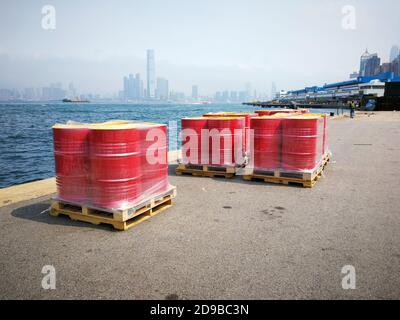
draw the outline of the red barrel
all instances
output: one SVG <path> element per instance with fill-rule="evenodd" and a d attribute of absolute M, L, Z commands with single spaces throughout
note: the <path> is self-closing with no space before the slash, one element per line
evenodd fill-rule
<path fill-rule="evenodd" d="M 279 113 L 283 113 L 292 114 L 301 113 L 296 110 L 292 109 L 271 109 L 269 110 L 260 110 L 254 111 L 260 116 L 270 116 Z"/>
<path fill-rule="evenodd" d="M 88 150 L 88 138 L 89 130 L 82 126 L 54 125 L 53 130 L 56 181 L 58 193 L 58 197 L 62 200 L 74 202 L 85 202 L 88 198 L 89 183 L 87 154 Z"/>
<path fill-rule="evenodd" d="M 210 112 L 203 115 L 203 117 L 244 117 L 245 119 L 245 127 L 248 128 L 250 127 L 250 120 L 253 115 L 254 117 L 254 114 L 252 114 L 245 112 L 218 112 L 214 113 Z"/>
<path fill-rule="evenodd" d="M 168 158 L 167 135 L 167 129 L 166 125 L 145 123 L 140 125 L 141 141 L 141 156 L 142 178 L 142 197 L 146 197 L 166 190 L 169 186 L 168 179 Z"/>
<path fill-rule="evenodd" d="M 202 140 L 202 130 L 207 130 L 207 118 L 203 117 L 198 117 L 194 118 L 181 118 L 181 125 L 183 132 L 185 136 L 182 141 L 182 159 L 185 164 L 191 164 L 198 165 L 203 164 L 208 164 L 209 160 L 208 149 L 203 151 Z M 202 161 L 203 158 L 207 161 Z"/>
<path fill-rule="evenodd" d="M 255 117 L 251 119 L 251 127 L 254 131 L 254 151 L 253 156 L 255 169 L 261 169 L 274 170 L 280 168 L 281 152 L 281 142 L 282 118 L 266 117 Z"/>
<path fill-rule="evenodd" d="M 122 208 L 127 206 L 136 200 L 141 196 L 141 145 L 140 141 L 141 137 L 140 131 L 132 124 L 116 125 L 92 126 L 89 133 L 90 157 L 90 174 L 92 189 L 91 197 L 92 205 L 105 208 Z"/>
<path fill-rule="evenodd" d="M 242 117 L 217 117 L 208 119 L 208 128 L 210 136 L 209 151 L 211 165 L 222 166 L 232 166 L 241 162 L 242 163 L 244 134 L 245 124 L 245 119 Z"/>
<path fill-rule="evenodd" d="M 251 117 L 255 115 L 253 114 L 252 114 L 244 112 L 226 112 L 223 111 L 219 112 L 214 112 L 216 113 L 211 112 L 204 114 L 203 117 L 243 117 L 245 120 L 245 128 L 243 135 L 244 135 L 243 144 L 243 150 L 247 152 L 250 150 L 248 150 L 247 141 L 247 133 L 250 128 L 250 123 Z M 259 116 L 256 113 L 255 116 Z"/>
<path fill-rule="evenodd" d="M 318 116 L 312 117 L 299 116 L 297 117 L 282 118 L 282 163 L 281 165 L 283 169 L 297 171 L 310 170 L 315 168 L 321 156 L 322 137 L 319 125 L 322 118 Z"/>
<path fill-rule="evenodd" d="M 323 118 L 319 120 L 319 132 L 323 132 L 320 135 L 322 134 L 321 149 L 321 155 L 324 156 L 328 149 L 326 144 L 327 134 L 327 115 L 325 114 L 317 114 L 307 113 L 302 116 L 315 117 L 319 117 Z"/>

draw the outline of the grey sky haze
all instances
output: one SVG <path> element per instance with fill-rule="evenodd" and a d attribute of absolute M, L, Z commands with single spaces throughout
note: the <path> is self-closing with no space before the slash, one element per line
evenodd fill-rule
<path fill-rule="evenodd" d="M 198 84 L 200 94 L 210 94 L 218 90 L 243 90 L 246 82 L 250 82 L 257 91 L 269 91 L 273 80 L 279 89 L 294 89 L 316 84 L 345 80 L 351 72 L 358 69 L 360 56 L 367 46 L 370 52 L 377 52 L 384 62 L 388 60 L 391 46 L 400 43 L 400 2 L 396 0 L 373 1 L 369 0 L 344 1 L 340 0 L 290 0 L 270 1 L 264 0 L 230 1 L 224 0 L 112 1 L 41 0 L 24 1 L 1 0 L 0 8 L 0 87 L 22 87 L 45 86 L 52 82 L 62 81 L 64 86 L 71 80 L 80 91 L 106 93 L 121 90 L 123 75 L 139 72 L 145 80 L 146 49 L 151 48 L 155 50 L 156 60 L 156 75 L 168 78 L 172 89 L 189 93 L 193 84 Z M 41 8 L 47 4 L 53 5 L 56 10 L 56 30 L 43 30 Z M 346 30 L 342 28 L 342 9 L 343 5 L 353 5 L 356 10 L 356 30 Z"/>

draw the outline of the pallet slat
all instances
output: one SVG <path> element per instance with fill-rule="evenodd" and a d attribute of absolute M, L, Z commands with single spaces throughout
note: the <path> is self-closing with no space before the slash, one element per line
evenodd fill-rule
<path fill-rule="evenodd" d="M 176 174 L 179 175 L 186 174 L 190 174 L 194 176 L 205 177 L 219 177 L 232 178 L 235 174 L 235 167 L 231 166 L 219 166 L 201 165 L 179 164 L 176 170 Z"/>
<path fill-rule="evenodd" d="M 298 184 L 303 186 L 309 188 L 313 187 L 320 178 L 325 167 L 330 160 L 330 154 L 326 154 L 323 159 L 323 160 L 316 169 L 311 172 L 299 173 L 280 170 L 266 171 L 255 170 L 250 173 L 243 174 L 243 179 L 248 181 L 255 180 L 262 180 L 265 182 L 280 184 Z"/>
<path fill-rule="evenodd" d="M 167 209 L 172 206 L 172 199 L 176 197 L 176 187 L 171 187 L 169 190 L 150 199 L 139 203 L 133 207 L 122 210 L 113 210 L 96 208 L 79 204 L 75 204 L 57 199 L 54 199 L 50 210 L 50 215 L 55 216 L 64 215 L 68 216 L 73 220 L 88 222 L 97 225 L 102 223 L 111 225 L 118 230 L 127 230 L 132 227 Z"/>

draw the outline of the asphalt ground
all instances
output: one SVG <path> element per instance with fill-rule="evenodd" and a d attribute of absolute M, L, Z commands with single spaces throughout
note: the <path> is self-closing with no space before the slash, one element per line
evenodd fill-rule
<path fill-rule="evenodd" d="M 174 167 L 170 167 L 170 183 L 178 187 L 178 195 L 171 208 L 125 232 L 113 231 L 110 227 L 72 221 L 66 217 L 50 217 L 47 210 L 50 204 L 50 196 L 0 207 L 0 299 L 11 299 L 240 299 L 400 299 L 400 113 L 376 113 L 369 116 L 359 115 L 353 120 L 346 118 L 332 120 L 329 124 L 329 144 L 334 156 L 324 171 L 324 176 L 313 189 L 256 182 L 245 182 L 239 176 L 234 179 L 175 176 Z M 54 266 L 56 273 L 56 290 L 42 289 L 42 268 L 46 265 Z M 357 288 L 345 290 L 342 286 L 342 268 L 346 265 L 354 266 Z"/>

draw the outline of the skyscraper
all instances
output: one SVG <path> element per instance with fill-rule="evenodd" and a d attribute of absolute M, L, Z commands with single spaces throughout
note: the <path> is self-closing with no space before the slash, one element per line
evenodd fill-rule
<path fill-rule="evenodd" d="M 76 97 L 76 89 L 75 89 L 73 84 L 71 81 L 69 84 L 67 96 L 72 97 Z"/>
<path fill-rule="evenodd" d="M 157 94 L 156 95 L 158 99 L 163 100 L 167 100 L 169 97 L 169 84 L 167 79 L 163 78 L 157 78 L 157 91 L 156 89 Z"/>
<path fill-rule="evenodd" d="M 147 97 L 150 98 L 155 98 L 155 84 L 156 86 L 155 79 L 155 59 L 154 50 L 148 48 L 147 53 Z"/>
<path fill-rule="evenodd" d="M 270 99 L 273 100 L 276 98 L 277 90 L 275 82 L 272 82 L 271 87 L 271 94 L 270 92 L 271 96 Z"/>
<path fill-rule="evenodd" d="M 236 102 L 238 99 L 237 91 L 231 91 L 230 94 L 230 101 L 232 102 Z"/>
<path fill-rule="evenodd" d="M 360 70 L 359 75 L 362 76 L 371 76 L 375 75 L 376 71 L 380 65 L 380 59 L 376 53 L 372 54 L 370 54 L 367 49 L 362 55 L 360 59 Z"/>
<path fill-rule="evenodd" d="M 192 88 L 192 99 L 194 100 L 198 100 L 198 87 L 197 85 L 193 85 Z"/>
<path fill-rule="evenodd" d="M 390 64 L 392 65 L 391 68 L 397 78 L 398 77 L 400 76 L 400 55 Z"/>
<path fill-rule="evenodd" d="M 247 82 L 249 83 L 246 83 L 245 88 L 246 86 L 246 90 L 247 98 L 245 99 L 249 100 L 253 99 L 252 92 L 252 88 L 251 83 Z"/>
<path fill-rule="evenodd" d="M 390 53 L 390 62 L 392 62 L 399 56 L 400 52 L 400 50 L 398 46 L 397 45 L 393 45 L 395 46 L 392 46 Z"/>
<path fill-rule="evenodd" d="M 135 79 L 133 75 L 134 74 L 129 74 L 128 87 L 128 93 L 129 99 L 135 99 Z"/>
<path fill-rule="evenodd" d="M 140 74 L 138 73 L 136 73 L 135 78 L 135 96 L 137 99 L 141 99 L 143 96 L 142 90 L 143 91 L 141 86 L 142 86 L 141 82 L 142 82 L 140 78 Z"/>
<path fill-rule="evenodd" d="M 123 81 L 123 93 L 124 99 L 129 99 L 129 81 L 128 77 L 124 76 Z"/>
<path fill-rule="evenodd" d="M 228 102 L 229 100 L 229 91 L 224 91 L 222 92 L 222 96 L 221 98 L 223 102 Z"/>
<path fill-rule="evenodd" d="M 142 97 L 141 90 L 141 85 L 140 74 L 137 73 L 135 76 L 133 74 L 129 74 L 129 76 L 125 76 L 123 80 L 123 98 L 126 100 L 136 100 L 141 98 Z"/>

